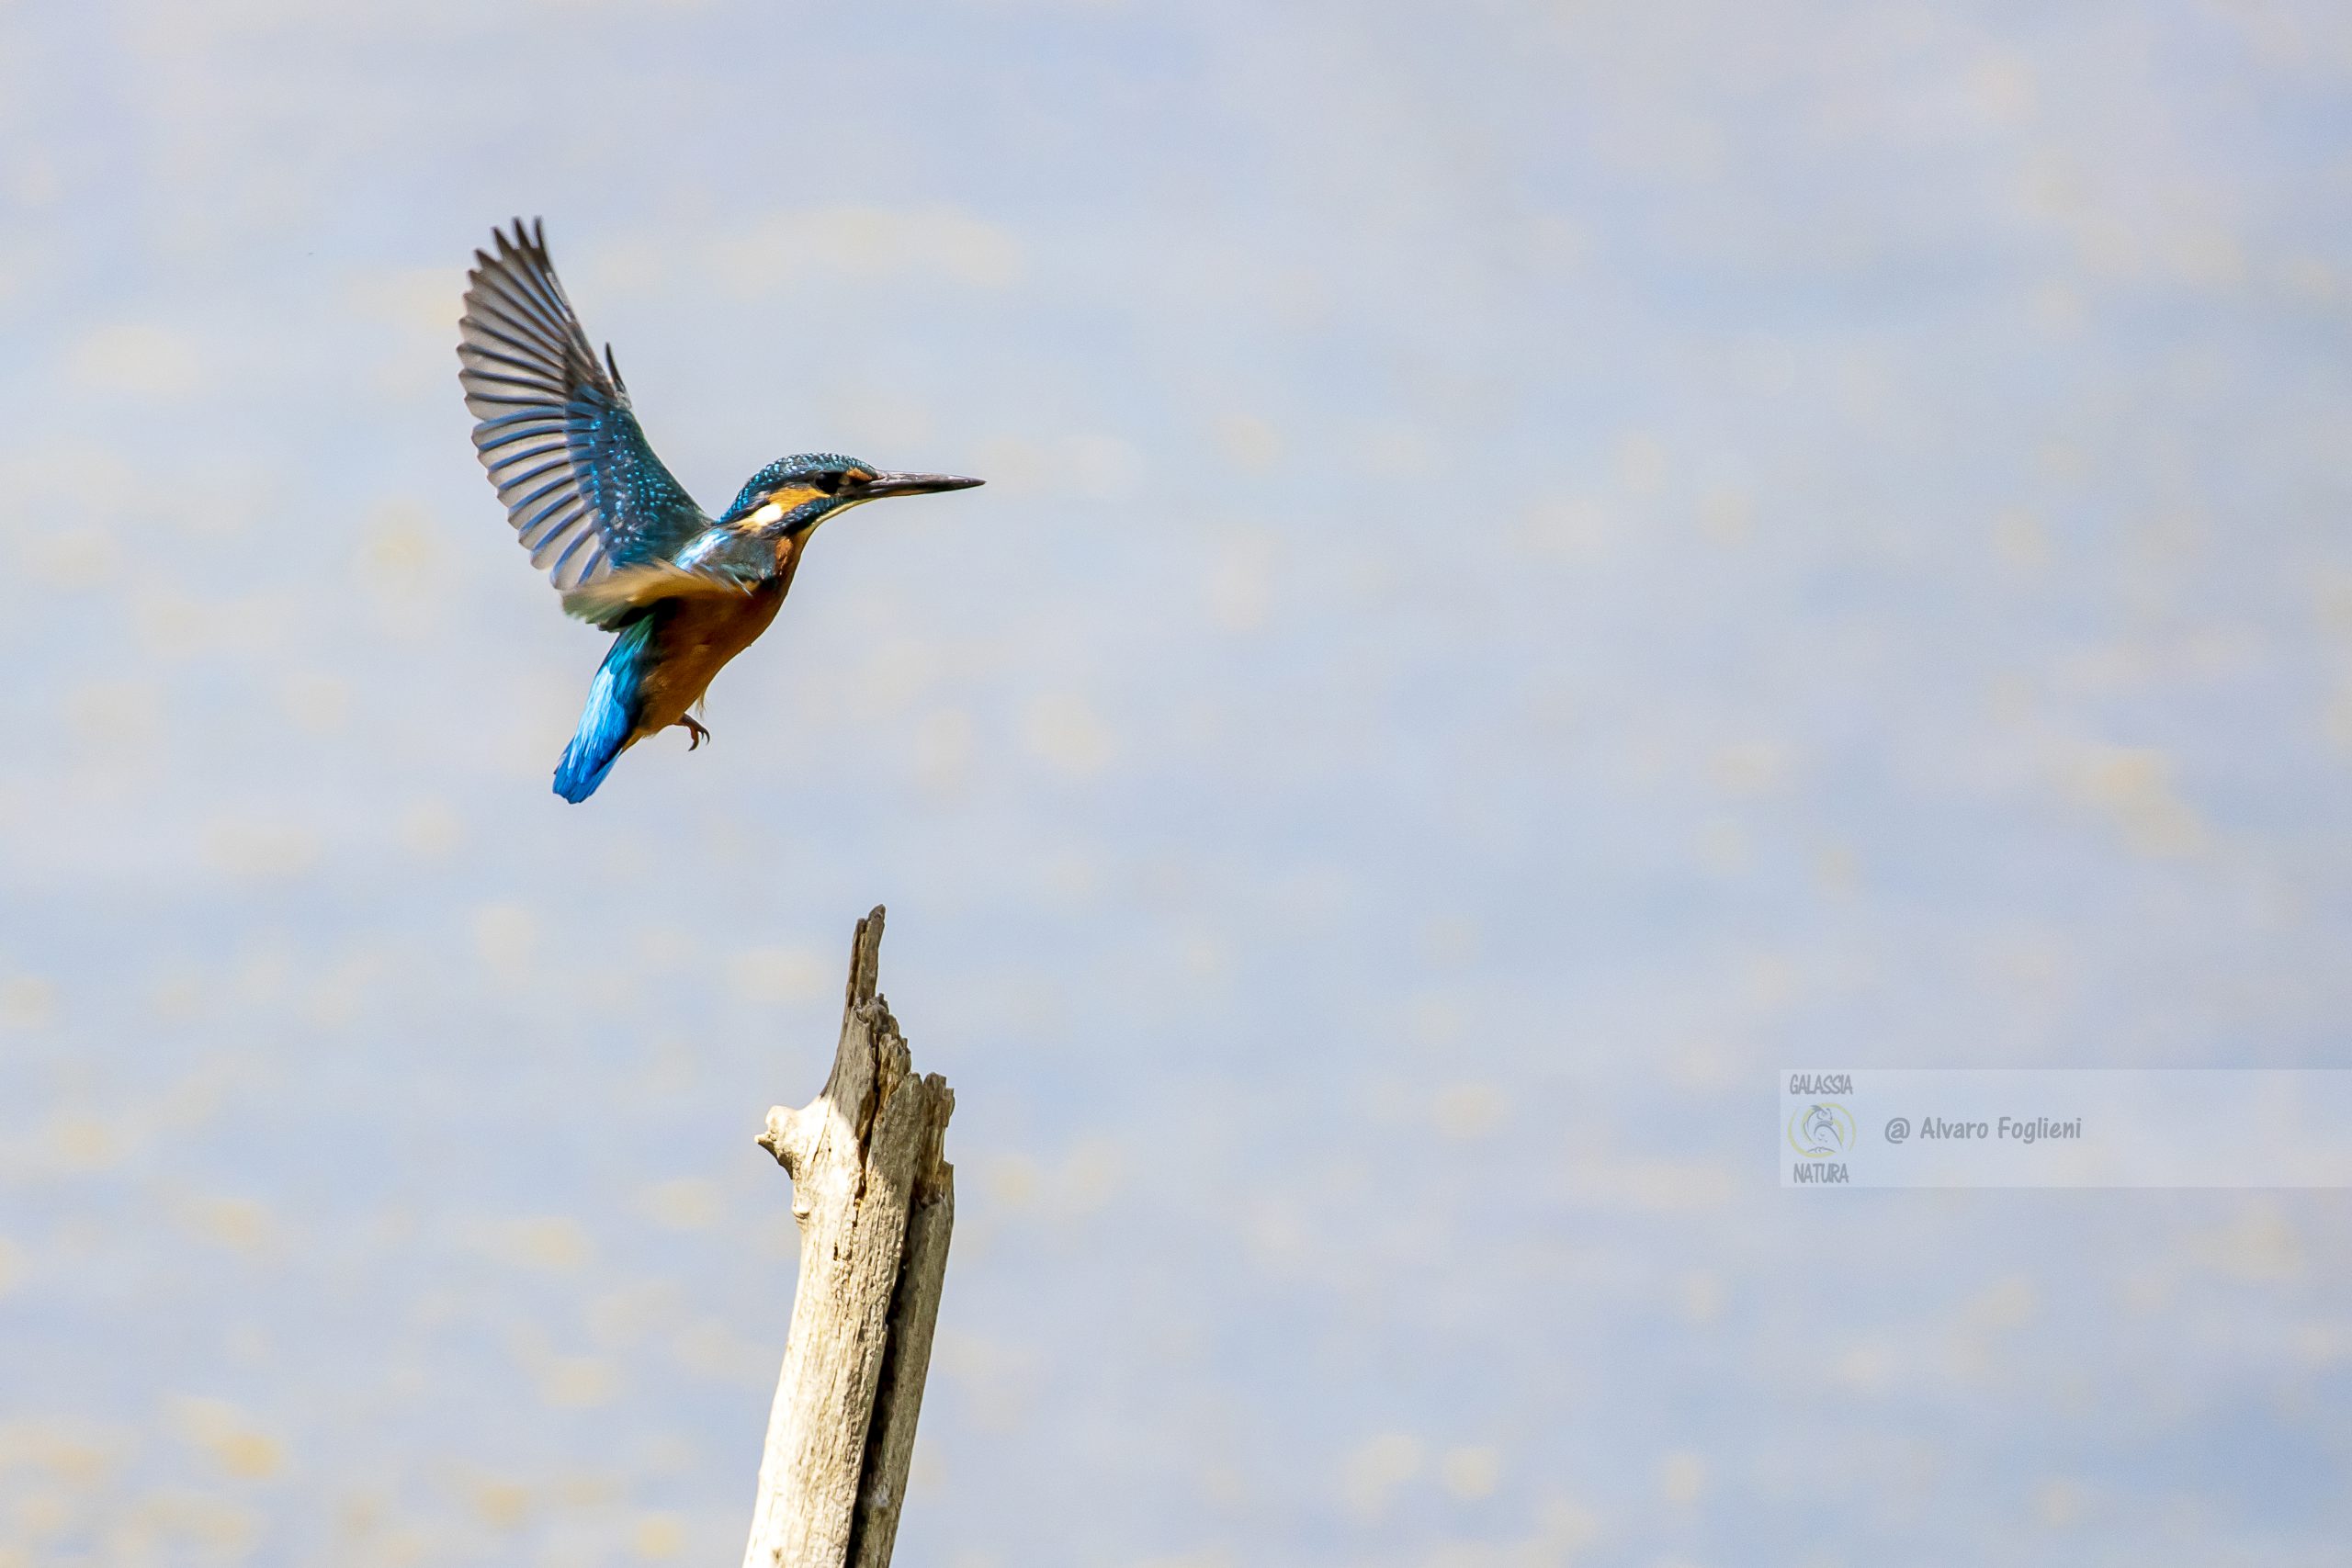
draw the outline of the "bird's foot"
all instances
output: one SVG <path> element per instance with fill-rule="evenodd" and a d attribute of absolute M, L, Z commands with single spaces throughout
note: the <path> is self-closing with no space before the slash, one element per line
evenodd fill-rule
<path fill-rule="evenodd" d="M 690 731 L 690 752 L 710 738 L 710 733 L 705 726 L 690 716 L 682 716 L 677 722 Z"/>

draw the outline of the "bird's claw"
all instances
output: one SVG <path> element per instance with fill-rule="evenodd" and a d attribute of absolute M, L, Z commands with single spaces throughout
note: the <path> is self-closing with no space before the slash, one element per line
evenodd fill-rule
<path fill-rule="evenodd" d="M 683 716 L 677 721 L 690 731 L 690 751 L 696 749 L 710 737 L 710 733 L 705 726 L 691 716 Z"/>

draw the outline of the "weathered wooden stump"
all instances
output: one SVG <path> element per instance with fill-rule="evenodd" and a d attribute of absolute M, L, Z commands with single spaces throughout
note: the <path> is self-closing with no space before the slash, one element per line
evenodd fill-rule
<path fill-rule="evenodd" d="M 856 928 L 837 1056 L 821 1095 L 804 1108 L 772 1108 L 761 1142 L 790 1174 L 802 1248 L 789 1334 L 766 1437 L 745 1568 L 887 1568 L 895 1539 L 933 1342 L 954 1215 L 953 1168 L 943 1159 L 943 1138 L 955 1097 L 942 1077 L 912 1073 L 907 1044 L 876 984 L 885 910 L 877 906 Z"/>

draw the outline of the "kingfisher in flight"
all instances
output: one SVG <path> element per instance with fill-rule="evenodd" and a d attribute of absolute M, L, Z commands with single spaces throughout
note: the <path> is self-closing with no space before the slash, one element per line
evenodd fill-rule
<path fill-rule="evenodd" d="M 634 413 L 609 344 L 600 363 L 552 267 L 540 223 L 514 220 L 513 233 L 494 231 L 494 252 L 476 251 L 460 319 L 460 384 L 476 423 L 472 443 L 535 565 L 548 570 L 568 612 L 616 636 L 594 678 L 576 732 L 554 773 L 554 792 L 574 804 L 593 795 L 624 750 L 672 726 L 685 728 L 695 750 L 710 734 L 694 715 L 717 671 L 760 636 L 775 618 L 810 537 L 828 517 L 874 500 L 969 488 L 982 480 L 944 474 L 889 472 L 841 454 L 801 454 L 771 463 L 752 476 L 715 521 L 692 500 L 652 450 Z"/>

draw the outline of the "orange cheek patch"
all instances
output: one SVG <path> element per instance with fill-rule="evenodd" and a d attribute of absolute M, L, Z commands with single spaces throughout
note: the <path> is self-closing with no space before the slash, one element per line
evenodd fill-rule
<path fill-rule="evenodd" d="M 772 525 L 820 494 L 814 487 L 794 486 L 773 491 L 769 500 L 731 525 L 736 531 L 749 533 Z"/>

